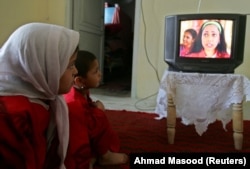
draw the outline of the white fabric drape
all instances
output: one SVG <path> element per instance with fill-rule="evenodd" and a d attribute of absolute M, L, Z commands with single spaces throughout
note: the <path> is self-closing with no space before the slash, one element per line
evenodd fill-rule
<path fill-rule="evenodd" d="M 235 103 L 241 103 L 244 101 L 250 101 L 250 80 L 246 77 L 242 75 L 236 74 L 212 74 L 190 73 L 185 73 L 171 72 L 166 70 L 162 78 L 157 98 L 157 105 L 155 111 L 158 116 L 157 120 L 162 118 L 167 117 L 167 95 L 170 94 L 172 95 L 176 108 L 177 117 L 181 117 L 183 123 L 187 125 L 194 124 L 198 134 L 201 135 L 206 131 L 209 124 L 214 122 L 217 119 L 221 121 L 224 128 L 228 122 L 232 119 L 231 110 L 231 105 Z"/>
<path fill-rule="evenodd" d="M 75 31 L 60 26 L 42 23 L 29 23 L 18 28 L 9 38 L 0 50 L 0 96 L 17 95 L 22 95 L 28 97 L 32 101 L 40 99 L 47 99 L 51 100 L 51 109 L 54 114 L 60 142 L 59 147 L 59 154 L 63 160 L 66 155 L 69 137 L 69 130 L 68 111 L 67 106 L 62 96 L 58 95 L 59 83 L 60 78 L 66 69 L 70 58 L 74 52 L 79 42 L 79 33 Z M 61 168 L 65 168 L 62 160 Z"/>

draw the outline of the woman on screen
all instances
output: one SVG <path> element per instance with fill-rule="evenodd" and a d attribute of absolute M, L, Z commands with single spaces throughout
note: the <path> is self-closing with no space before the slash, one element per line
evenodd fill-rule
<path fill-rule="evenodd" d="M 220 23 L 216 21 L 208 21 L 204 23 L 203 23 L 197 36 L 197 38 L 190 53 L 191 54 L 186 55 L 186 57 L 203 58 L 230 58 L 230 56 L 227 52 L 226 47 L 225 37 L 224 34 L 224 30 Z"/>
<path fill-rule="evenodd" d="M 182 41 L 183 41 L 181 45 L 180 46 L 180 56 L 184 56 L 190 53 L 191 48 L 192 48 L 195 41 L 196 35 L 197 37 L 197 32 L 193 29 L 189 29 L 185 30 Z"/>

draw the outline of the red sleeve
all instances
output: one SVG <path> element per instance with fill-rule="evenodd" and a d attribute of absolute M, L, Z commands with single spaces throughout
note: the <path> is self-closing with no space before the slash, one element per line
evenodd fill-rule
<path fill-rule="evenodd" d="M 114 152 L 118 152 L 120 149 L 120 141 L 117 134 L 112 128 L 104 112 L 104 111 L 94 107 L 92 107 L 88 110 L 85 110 L 91 112 L 87 114 L 92 115 L 86 118 L 88 118 L 88 127 L 90 135 L 91 142 L 91 146 L 94 153 L 94 154 L 98 155 L 102 155 L 108 151 L 109 150 Z"/>
<path fill-rule="evenodd" d="M 69 145 L 66 158 L 65 161 L 65 165 L 67 169 L 85 168 L 89 168 L 89 163 L 91 158 L 93 157 L 91 152 L 89 138 L 87 127 L 86 119 L 83 112 L 83 108 L 81 102 L 77 100 L 77 101 L 72 102 L 68 102 L 69 112 L 70 132 Z"/>
<path fill-rule="evenodd" d="M 42 169 L 44 163 L 46 152 L 46 142 L 45 133 L 48 122 L 49 115 L 47 111 L 41 105 L 35 104 L 30 103 L 27 98 L 20 96 L 5 96 L 0 98 L 0 149 L 0 164 L 1 168 L 26 169 Z"/>

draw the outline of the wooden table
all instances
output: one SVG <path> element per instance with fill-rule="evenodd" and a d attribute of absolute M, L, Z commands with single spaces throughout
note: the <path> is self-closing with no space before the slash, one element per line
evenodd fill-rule
<path fill-rule="evenodd" d="M 170 72 L 166 71 L 162 79 L 157 99 L 156 113 L 158 113 L 160 118 L 167 117 L 167 127 L 168 141 L 170 144 L 174 144 L 176 120 L 177 117 L 182 118 L 182 122 L 187 125 L 194 124 L 198 134 L 201 135 L 207 130 L 208 125 L 219 119 L 222 123 L 225 130 L 225 128 L 227 123 L 232 120 L 233 124 L 233 134 L 235 149 L 240 150 L 242 149 L 243 139 L 243 110 L 242 103 L 245 101 L 250 101 L 250 82 L 244 75 L 230 74 L 212 74 L 188 73 Z"/>

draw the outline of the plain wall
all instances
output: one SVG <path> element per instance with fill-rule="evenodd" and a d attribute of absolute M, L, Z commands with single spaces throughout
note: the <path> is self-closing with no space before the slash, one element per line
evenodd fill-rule
<path fill-rule="evenodd" d="M 18 27 L 26 23 L 33 22 L 39 22 L 52 23 L 65 26 L 68 24 L 67 20 L 69 19 L 66 17 L 67 9 L 66 5 L 68 0 L 0 0 L 0 23 L 1 21 L 0 28 L 0 46 L 2 46 L 12 32 Z"/>

